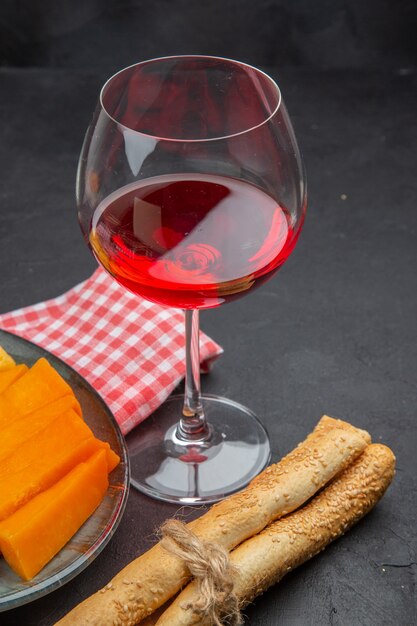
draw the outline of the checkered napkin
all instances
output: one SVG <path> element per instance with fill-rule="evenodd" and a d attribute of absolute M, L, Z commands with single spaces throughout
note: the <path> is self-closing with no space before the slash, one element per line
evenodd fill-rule
<path fill-rule="evenodd" d="M 165 400 L 185 374 L 184 315 L 181 310 L 164 308 L 132 294 L 122 287 L 103 270 L 99 268 L 86 280 L 59 297 L 5 314 L 0 315 L 0 327 L 25 338 L 55 354 L 75 369 L 94 387 L 107 403 L 125 434 L 149 415 Z M 222 352 L 221 347 L 201 332 L 200 339 L 200 353 L 203 370 L 208 368 L 211 361 Z"/>

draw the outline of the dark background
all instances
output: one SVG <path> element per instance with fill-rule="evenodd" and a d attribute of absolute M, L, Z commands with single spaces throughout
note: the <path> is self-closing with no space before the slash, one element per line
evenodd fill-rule
<path fill-rule="evenodd" d="M 53 68 L 98 68 L 110 73 L 140 60 L 164 55 L 194 53 L 227 56 L 258 65 L 321 68 L 356 68 L 397 69 L 416 65 L 417 51 L 415 30 L 417 21 L 417 4 L 412 0 L 325 0 L 312 1 L 307 0 L 209 0 L 205 2 L 190 0 L 24 0 L 2 0 L 0 11 L 2 48 L 2 64 L 22 67 L 39 66 Z"/>
<path fill-rule="evenodd" d="M 225 353 L 202 384 L 207 392 L 226 395 L 251 407 L 269 428 L 274 461 L 294 447 L 325 412 L 368 429 L 375 440 L 390 444 L 398 459 L 397 477 L 381 503 L 355 528 L 319 556 L 284 579 L 245 612 L 250 626 L 409 626 L 416 623 L 417 405 L 417 3 L 408 0 L 332 1 L 215 0 L 207 3 L 184 0 L 132 1 L 2 0 L 0 7 L 0 313 L 57 295 L 89 276 L 95 264 L 83 242 L 75 217 L 74 182 L 79 150 L 103 80 L 121 67 L 155 56 L 183 53 L 223 55 L 263 67 L 279 82 L 304 156 L 309 182 L 309 206 L 305 226 L 296 250 L 277 277 L 245 299 L 202 315 L 202 327 L 224 346 Z M 0 614 L 1 626 L 50 625 L 74 605 L 106 583 L 126 563 L 152 544 L 154 528 L 177 509 L 132 492 L 121 525 L 107 548 L 82 574 L 59 590 L 20 609 Z"/>

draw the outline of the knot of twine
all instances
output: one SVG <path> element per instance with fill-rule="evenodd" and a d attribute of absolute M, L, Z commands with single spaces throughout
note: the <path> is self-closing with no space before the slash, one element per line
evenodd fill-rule
<path fill-rule="evenodd" d="M 192 611 L 215 626 L 222 626 L 226 624 L 233 626 L 238 626 L 243 623 L 240 611 L 238 599 L 233 590 L 234 586 L 233 575 L 237 570 L 230 562 L 228 553 L 223 547 L 217 544 L 201 540 L 182 522 L 173 519 L 165 521 L 160 529 L 163 538 L 161 544 L 164 548 L 184 561 L 197 585 L 198 593 L 198 600 L 182 605 L 184 609 Z"/>

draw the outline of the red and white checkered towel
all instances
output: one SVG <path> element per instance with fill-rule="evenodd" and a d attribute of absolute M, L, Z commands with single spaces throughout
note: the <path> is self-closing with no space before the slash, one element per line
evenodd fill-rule
<path fill-rule="evenodd" d="M 147 301 L 129 292 L 99 268 L 86 280 L 59 297 L 5 314 L 0 315 L 0 327 L 25 338 L 55 354 L 81 374 L 101 395 L 112 411 L 125 434 L 149 415 L 164 401 L 183 377 L 185 372 L 184 314 L 181 310 L 169 309 Z M 206 365 L 223 351 L 221 347 L 201 332 L 200 339 L 200 354 L 202 362 Z"/>

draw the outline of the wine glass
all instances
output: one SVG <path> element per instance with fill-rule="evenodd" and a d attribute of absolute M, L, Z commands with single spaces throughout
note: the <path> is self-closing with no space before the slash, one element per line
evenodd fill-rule
<path fill-rule="evenodd" d="M 222 58 L 195 55 L 166 57 L 142 62 L 121 70 L 105 83 L 82 149 L 77 176 L 77 200 L 79 220 L 84 235 L 98 262 L 126 289 L 153 302 L 185 310 L 185 394 L 172 397 L 127 436 L 133 486 L 151 496 L 166 501 L 192 504 L 216 501 L 244 487 L 271 459 L 267 433 L 251 410 L 231 400 L 213 395 L 201 396 L 199 361 L 199 310 L 216 307 L 246 295 L 270 278 L 288 258 L 296 243 L 305 214 L 306 193 L 304 172 L 294 133 L 277 84 L 265 73 L 244 63 Z"/>

